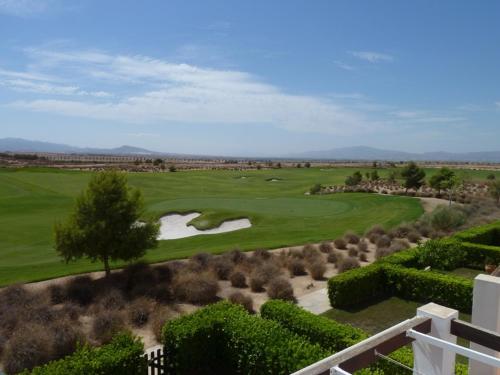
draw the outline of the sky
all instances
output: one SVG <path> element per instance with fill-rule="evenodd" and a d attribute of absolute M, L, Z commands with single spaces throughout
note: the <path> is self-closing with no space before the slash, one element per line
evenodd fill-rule
<path fill-rule="evenodd" d="M 89 147 L 114 147 L 126 144 L 166 152 L 246 156 L 275 156 L 361 145 L 414 152 L 439 151 L 458 152 L 500 150 L 500 2 L 493 0 L 474 1 L 308 0 L 199 1 L 61 0 L 0 0 L 0 138 L 15 137 Z"/>

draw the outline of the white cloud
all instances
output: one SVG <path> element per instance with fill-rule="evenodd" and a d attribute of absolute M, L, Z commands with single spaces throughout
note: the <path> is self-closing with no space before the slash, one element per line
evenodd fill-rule
<path fill-rule="evenodd" d="M 334 61 L 334 64 L 338 67 L 342 69 L 350 71 L 355 70 L 354 66 L 347 64 L 341 61 L 336 61 L 338 60 Z"/>
<path fill-rule="evenodd" d="M 500 108 L 500 101 L 498 101 L 495 103 L 497 108 Z"/>
<path fill-rule="evenodd" d="M 386 62 L 391 62 L 394 60 L 393 56 L 383 53 L 376 52 L 370 51 L 350 51 L 350 54 L 355 57 L 362 60 L 367 61 L 371 63 Z"/>
<path fill-rule="evenodd" d="M 61 65 L 66 69 L 71 66 L 78 74 L 82 73 L 102 84 L 111 81 L 113 85 L 122 84 L 128 89 L 132 86 L 131 92 L 120 99 L 96 102 L 85 100 L 62 100 L 55 98 L 18 101 L 12 105 L 18 108 L 76 116 L 136 123 L 159 122 L 220 124 L 270 124 L 290 130 L 348 134 L 372 127 L 361 112 L 352 111 L 325 98 L 315 96 L 290 94 L 262 81 L 250 74 L 241 71 L 208 69 L 186 64 L 176 64 L 143 56 L 114 55 L 93 51 L 54 52 L 33 49 L 28 52 L 45 66 L 50 66 L 56 71 Z M 80 87 L 76 83 L 73 89 L 77 93 Z"/>
<path fill-rule="evenodd" d="M 36 14 L 45 12 L 49 8 L 51 1 L 49 0 L 0 0 L 0 13 L 16 16 L 23 17 L 30 16 Z"/>

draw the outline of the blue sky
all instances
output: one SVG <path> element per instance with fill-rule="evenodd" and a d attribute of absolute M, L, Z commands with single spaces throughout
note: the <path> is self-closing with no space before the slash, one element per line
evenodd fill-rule
<path fill-rule="evenodd" d="M 159 151 L 238 155 L 275 155 L 360 145 L 411 151 L 472 151 L 499 150 L 500 118 L 500 1 L 333 1 L 125 1 L 0 0 L 0 137 L 17 137 L 95 147 L 111 147 L 130 144 Z"/>

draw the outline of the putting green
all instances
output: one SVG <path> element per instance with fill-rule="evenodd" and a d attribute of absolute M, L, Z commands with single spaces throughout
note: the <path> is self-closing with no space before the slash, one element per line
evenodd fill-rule
<path fill-rule="evenodd" d="M 244 250 L 279 247 L 336 238 L 348 230 L 362 232 L 375 223 L 389 227 L 401 222 L 414 220 L 423 213 L 419 200 L 412 198 L 366 194 L 342 194 L 322 196 L 308 196 L 304 194 L 314 183 L 331 184 L 341 184 L 347 175 L 352 174 L 356 169 L 343 168 L 324 170 L 316 168 L 307 168 L 252 171 L 196 171 L 169 173 L 128 173 L 129 184 L 143 191 L 148 214 L 158 218 L 169 212 L 199 211 L 203 214 L 192 222 L 200 229 L 218 226 L 223 220 L 246 217 L 252 221 L 252 227 L 228 233 L 187 238 L 160 242 L 160 247 L 147 253 L 145 260 L 150 262 L 185 257 L 200 251 L 221 252 L 238 247 Z M 14 170 L 0 169 L 0 285 L 44 279 L 70 274 L 101 269 L 101 265 L 84 260 L 65 265 L 53 250 L 53 223 L 66 217 L 72 208 L 75 198 L 86 186 L 91 173 L 50 169 L 34 169 Z M 270 183 L 268 178 L 276 178 L 281 180 Z M 389 172 L 380 170 L 382 176 Z M 116 262 L 115 267 L 122 265 Z"/>

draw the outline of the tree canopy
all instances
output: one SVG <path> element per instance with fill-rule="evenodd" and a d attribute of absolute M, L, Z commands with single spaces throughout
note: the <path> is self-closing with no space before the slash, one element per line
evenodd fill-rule
<path fill-rule="evenodd" d="M 492 180 L 489 184 L 488 186 L 489 192 L 493 199 L 496 201 L 497 205 L 500 203 L 500 180 Z"/>
<path fill-rule="evenodd" d="M 348 186 L 355 186 L 359 184 L 362 181 L 363 177 L 360 171 L 357 171 L 353 173 L 353 175 L 347 177 L 345 181 L 345 184 Z"/>
<path fill-rule="evenodd" d="M 404 179 L 404 186 L 407 190 L 412 188 L 415 189 L 419 189 L 424 183 L 425 175 L 425 171 L 419 167 L 416 163 L 410 162 L 402 169 L 401 175 Z"/>
<path fill-rule="evenodd" d="M 433 188 L 441 192 L 441 190 L 451 189 L 456 183 L 455 174 L 451 169 L 445 167 L 440 169 L 437 173 L 432 176 L 429 181 L 429 185 Z"/>
<path fill-rule="evenodd" d="M 146 220 L 142 218 L 144 211 L 141 191 L 128 188 L 125 175 L 114 171 L 104 171 L 93 175 L 87 188 L 77 199 L 74 211 L 66 221 L 55 225 L 55 249 L 67 262 L 85 257 L 94 262 L 99 261 L 103 262 L 107 277 L 110 273 L 110 261 L 121 260 L 128 261 L 142 257 L 148 248 L 156 247 L 159 228 L 159 224 L 152 220 Z"/>

